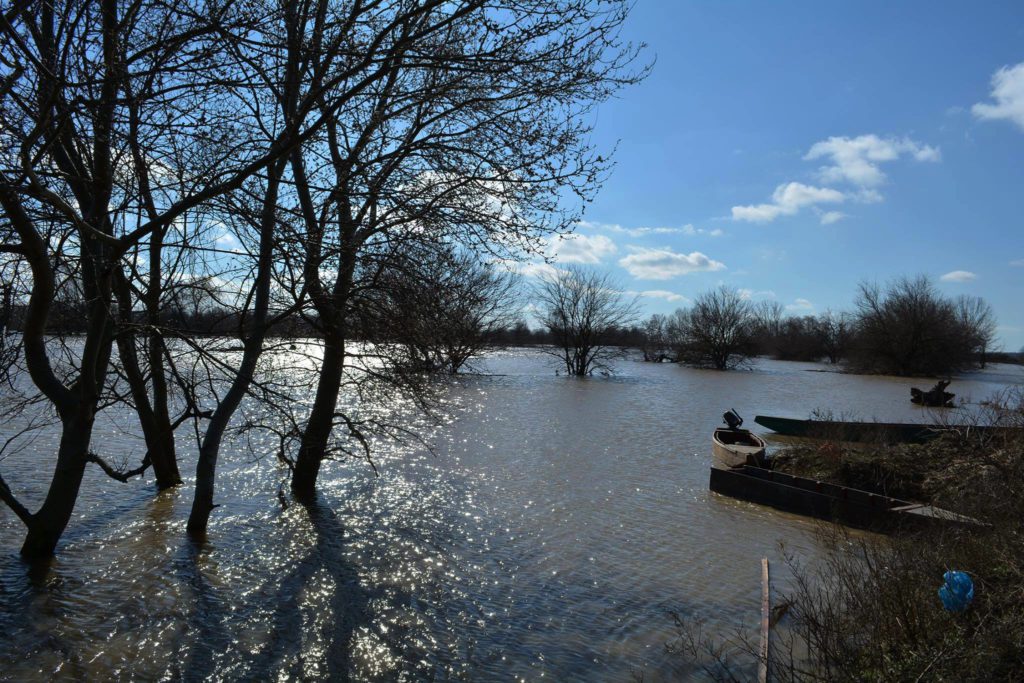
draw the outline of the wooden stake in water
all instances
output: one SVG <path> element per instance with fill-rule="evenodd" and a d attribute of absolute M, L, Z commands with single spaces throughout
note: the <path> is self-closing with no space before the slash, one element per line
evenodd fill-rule
<path fill-rule="evenodd" d="M 769 580 L 769 563 L 767 558 L 762 558 L 762 604 L 761 627 L 758 678 L 759 683 L 766 683 L 768 672 L 769 648 L 770 595 Z"/>

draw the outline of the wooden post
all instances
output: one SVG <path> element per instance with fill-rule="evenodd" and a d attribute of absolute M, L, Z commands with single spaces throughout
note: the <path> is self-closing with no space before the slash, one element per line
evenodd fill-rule
<path fill-rule="evenodd" d="M 759 683 L 766 683 L 768 674 L 769 648 L 770 599 L 769 574 L 769 562 L 767 558 L 762 558 L 762 603 L 761 626 L 758 679 Z"/>

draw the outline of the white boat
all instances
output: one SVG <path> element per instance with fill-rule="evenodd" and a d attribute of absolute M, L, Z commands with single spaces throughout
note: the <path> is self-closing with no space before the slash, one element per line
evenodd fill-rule
<path fill-rule="evenodd" d="M 715 466 L 722 468 L 728 468 L 751 464 L 757 464 L 764 455 L 766 447 L 765 440 L 748 430 L 736 428 L 723 427 L 715 430 L 713 435 L 712 448 Z"/>

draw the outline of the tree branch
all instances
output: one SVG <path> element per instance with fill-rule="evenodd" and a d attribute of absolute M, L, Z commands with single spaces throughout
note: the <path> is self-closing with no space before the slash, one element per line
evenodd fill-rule
<path fill-rule="evenodd" d="M 96 464 L 109 476 L 114 479 L 122 482 L 126 482 L 132 477 L 142 475 L 152 462 L 148 450 L 139 467 L 127 471 L 115 469 L 99 456 L 93 452 L 89 452 L 86 457 L 88 462 Z"/>
<path fill-rule="evenodd" d="M 33 519 L 33 515 L 17 499 L 1 475 L 0 475 L 0 498 L 21 520 L 24 524 L 29 525 Z"/>

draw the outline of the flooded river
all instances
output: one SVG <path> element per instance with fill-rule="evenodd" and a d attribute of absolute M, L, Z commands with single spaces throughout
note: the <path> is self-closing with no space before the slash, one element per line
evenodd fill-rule
<path fill-rule="evenodd" d="M 446 391 L 452 418 L 433 435 L 434 453 L 410 446 L 384 448 L 375 458 L 379 476 L 362 460 L 326 464 L 319 505 L 282 507 L 277 492 L 286 474 L 273 457 L 258 458 L 238 444 L 225 443 L 209 542 L 198 548 L 183 535 L 191 498 L 190 486 L 155 496 L 150 482 L 116 483 L 91 470 L 55 563 L 46 570 L 27 566 L 17 557 L 22 525 L 5 507 L 0 512 L 0 674 L 2 680 L 266 680 L 270 679 L 443 680 L 675 680 L 691 673 L 687 663 L 664 649 L 674 635 L 671 612 L 704 619 L 721 632 L 756 626 L 760 602 L 760 557 L 781 560 L 779 543 L 811 560 L 817 552 L 814 522 L 708 493 L 709 434 L 729 407 L 751 420 L 758 413 L 806 418 L 813 409 L 890 421 L 930 421 L 928 412 L 909 403 L 910 380 L 840 375 L 811 364 L 758 361 L 752 370 L 724 373 L 622 360 L 614 377 L 579 380 L 556 375 L 549 360 L 532 350 L 496 353 L 480 365 L 481 375 L 461 377 Z M 43 462 L 48 481 L 54 435 L 43 433 L 32 449 L 0 461 L 6 481 L 35 509 L 44 490 L 30 473 Z M 953 382 L 958 396 L 980 401 L 1005 385 L 1024 382 L 1024 369 L 996 366 Z M 104 424 L 93 446 L 139 456 L 133 425 Z M 194 468 L 193 454 L 183 437 L 183 474 Z"/>

